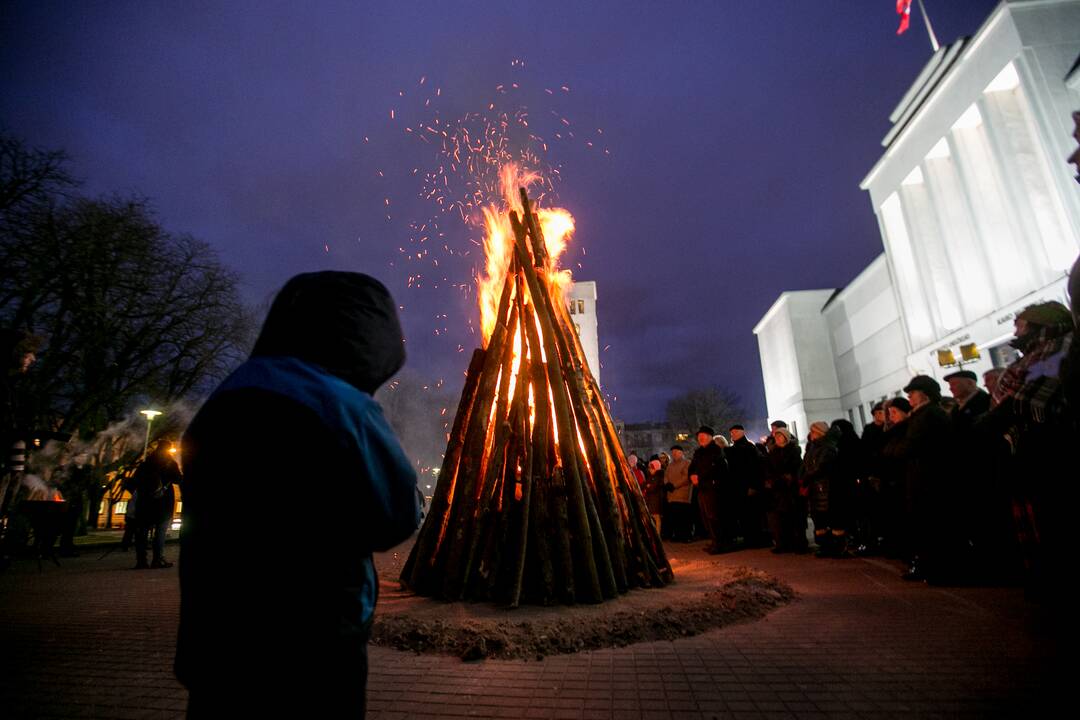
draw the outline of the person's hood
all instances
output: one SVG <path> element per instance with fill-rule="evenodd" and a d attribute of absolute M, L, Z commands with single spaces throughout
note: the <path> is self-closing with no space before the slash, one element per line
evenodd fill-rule
<path fill-rule="evenodd" d="M 372 394 L 404 365 L 406 355 L 403 335 L 393 299 L 388 291 L 379 281 L 365 274 L 339 271 L 325 271 L 298 275 L 290 279 L 274 299 L 251 356 L 290 356 L 318 366 L 365 392 Z"/>

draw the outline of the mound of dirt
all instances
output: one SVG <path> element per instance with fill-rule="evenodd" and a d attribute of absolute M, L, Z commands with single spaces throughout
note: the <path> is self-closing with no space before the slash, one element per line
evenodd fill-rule
<path fill-rule="evenodd" d="M 546 607 L 529 606 L 511 610 L 484 603 L 448 603 L 415 596 L 397 586 L 395 569 L 400 566 L 401 556 L 376 558 L 382 587 L 371 640 L 372 644 L 417 652 L 458 655 L 462 660 L 532 658 L 692 636 L 718 627 L 761 618 L 774 609 L 791 601 L 796 594 L 789 586 L 757 569 L 726 565 L 694 546 L 679 547 L 680 557 L 670 557 L 677 581 L 664 589 L 634 590 L 616 599 L 598 605 Z"/>

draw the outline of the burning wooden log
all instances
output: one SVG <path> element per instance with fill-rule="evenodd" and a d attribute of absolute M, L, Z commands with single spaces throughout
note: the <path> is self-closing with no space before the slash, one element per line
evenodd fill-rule
<path fill-rule="evenodd" d="M 510 210 L 513 246 L 487 347 L 473 354 L 429 513 L 401 575 L 402 584 L 419 594 L 450 600 L 485 599 L 516 606 L 522 602 L 544 604 L 604 601 L 634 587 L 661 586 L 671 581 L 672 572 L 641 493 L 618 442 L 611 418 L 585 360 L 584 353 L 564 304 L 539 220 L 522 188 L 520 217 Z"/>

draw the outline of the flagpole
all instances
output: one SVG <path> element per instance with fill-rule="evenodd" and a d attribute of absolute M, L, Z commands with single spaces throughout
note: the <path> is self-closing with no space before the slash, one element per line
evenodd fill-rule
<path fill-rule="evenodd" d="M 934 52 L 938 51 L 940 46 L 924 7 L 923 0 L 918 0 L 919 8 L 925 24 L 931 43 Z"/>

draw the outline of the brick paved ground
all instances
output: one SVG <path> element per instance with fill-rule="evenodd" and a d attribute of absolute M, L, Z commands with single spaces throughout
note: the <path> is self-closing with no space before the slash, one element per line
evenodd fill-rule
<path fill-rule="evenodd" d="M 382 719 L 462 716 L 524 718 L 898 717 L 915 716 L 1044 716 L 1047 703 L 1071 693 L 1050 675 L 1061 630 L 1047 625 L 1016 589 L 941 589 L 902 583 L 893 564 L 869 560 L 828 561 L 750 551 L 724 557 L 725 562 L 759 567 L 789 582 L 800 594 L 799 600 L 758 622 L 716 630 L 694 638 L 529 661 L 462 662 L 454 658 L 415 655 L 373 647 L 368 716 Z M 40 571 L 25 560 L 0 577 L 0 717 L 175 717 L 181 714 L 187 697 L 170 672 L 177 612 L 176 570 L 130 572 L 131 556 L 115 553 L 101 561 L 95 553 Z M 678 546 L 675 553 L 698 553 L 699 546 Z"/>

